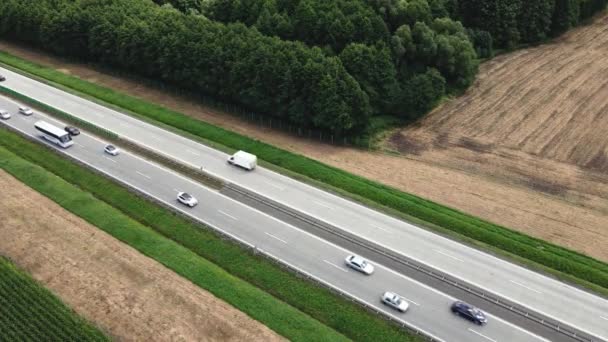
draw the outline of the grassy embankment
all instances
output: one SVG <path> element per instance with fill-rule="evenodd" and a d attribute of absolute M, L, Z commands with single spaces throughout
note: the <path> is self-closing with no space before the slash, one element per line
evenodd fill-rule
<path fill-rule="evenodd" d="M 190 137 L 194 137 L 210 145 L 228 150 L 244 149 L 255 154 L 268 165 L 291 176 L 355 199 L 367 205 L 385 210 L 390 213 L 428 227 L 442 233 L 468 242 L 536 269 L 542 270 L 555 276 L 608 296 L 608 265 L 584 255 L 523 234 L 424 199 L 326 165 L 316 161 L 223 129 L 170 110 L 165 108 L 59 72 L 55 70 L 34 64 L 6 53 L 0 53 L 0 62 L 6 65 L 73 92 L 120 108 L 131 114 L 162 126 L 177 130 Z"/>
<path fill-rule="evenodd" d="M 383 341 L 417 340 L 401 329 L 328 290 L 303 279 L 260 256 L 222 238 L 215 233 L 134 194 L 116 183 L 70 161 L 52 151 L 48 147 L 34 143 L 4 128 L 0 128 L 0 167 L 68 210 L 166 266 L 284 336 L 295 341 L 336 341 L 350 339 L 361 341 L 375 341 L 380 335 Z"/>
<path fill-rule="evenodd" d="M 9 341 L 110 341 L 104 334 L 79 316 L 63 303 L 53 294 L 5 258 L 0 256 L 0 340 Z"/>

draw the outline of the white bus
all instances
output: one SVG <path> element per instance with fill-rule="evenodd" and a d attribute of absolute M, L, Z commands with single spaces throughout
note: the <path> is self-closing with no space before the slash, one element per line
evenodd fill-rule
<path fill-rule="evenodd" d="M 35 128 L 42 133 L 42 136 L 49 141 L 54 143 L 64 148 L 74 145 L 70 135 L 65 131 L 53 125 L 43 121 L 39 121 L 35 123 Z"/>

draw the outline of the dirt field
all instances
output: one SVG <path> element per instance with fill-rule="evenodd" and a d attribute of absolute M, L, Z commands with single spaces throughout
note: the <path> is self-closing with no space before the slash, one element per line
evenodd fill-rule
<path fill-rule="evenodd" d="M 414 127 L 404 128 L 389 136 L 383 145 L 393 153 L 370 152 L 321 144 L 263 128 L 235 117 L 215 112 L 183 97 L 167 94 L 129 79 L 116 77 L 84 65 L 64 61 L 46 54 L 1 42 L 0 49 L 83 78 L 166 106 L 196 117 L 358 174 L 546 240 L 577 250 L 608 262 L 608 141 L 606 132 L 608 127 L 608 39 L 608 15 L 603 15 L 591 25 L 574 30 L 553 43 L 504 55 L 482 65 L 478 79 L 466 94 L 443 105 Z"/>
<path fill-rule="evenodd" d="M 198 287 L 156 262 L 80 219 L 0 170 L 0 186 L 3 190 L 0 199 L 0 254 L 8 257 L 57 295 L 68 305 L 84 317 L 100 326 L 107 334 L 120 341 L 282 341 L 283 339 L 268 328 Z"/>

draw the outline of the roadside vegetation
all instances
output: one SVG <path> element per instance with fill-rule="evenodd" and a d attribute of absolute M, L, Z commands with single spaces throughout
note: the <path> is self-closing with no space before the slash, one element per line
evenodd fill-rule
<path fill-rule="evenodd" d="M 340 6 L 346 11 L 353 7 L 344 28 L 332 29 L 333 41 L 322 46 L 310 46 L 301 41 L 284 39 L 264 35 L 257 30 L 238 23 L 223 23 L 200 16 L 184 14 L 170 7 L 160 7 L 149 1 L 131 1 L 5 0 L 0 5 L 0 35 L 9 39 L 26 43 L 49 50 L 60 55 L 109 65 L 242 107 L 248 110 L 271 116 L 302 128 L 312 128 L 342 136 L 357 136 L 365 131 L 373 116 L 389 114 L 406 118 L 412 118 L 425 112 L 452 88 L 464 88 L 473 81 L 477 68 L 475 52 L 462 25 L 448 18 L 443 11 L 434 16 L 423 7 L 420 19 L 414 11 L 407 17 L 394 17 L 395 27 L 389 28 L 370 6 L 355 2 L 342 1 Z M 316 20 L 317 12 L 306 10 L 304 21 Z M 319 38 L 327 32 L 320 31 L 310 35 Z M 298 37 L 308 36 L 307 32 L 300 32 Z M 301 22 L 302 29 L 310 29 Z"/>
<path fill-rule="evenodd" d="M 384 341 L 414 341 L 418 339 L 395 325 L 330 291 L 283 269 L 276 264 L 221 237 L 209 228 L 199 225 L 137 195 L 114 182 L 66 159 L 47 147 L 30 141 L 4 128 L 0 128 L 0 167 L 21 181 L 54 201 L 71 212 L 133 247 L 145 255 L 152 258 L 264 324 L 281 335 L 293 341 L 339 341 L 343 340 L 374 341 L 380 337 Z"/>
<path fill-rule="evenodd" d="M 413 121 L 434 107 L 447 95 L 460 93 L 473 83 L 480 58 L 492 58 L 495 48 L 510 49 L 523 44 L 535 44 L 558 35 L 605 8 L 607 0 L 299 0 L 167 0 L 137 1 L 5 0 L 0 5 L 0 36 L 45 49 L 62 56 L 114 67 L 206 97 L 275 119 L 295 127 L 366 145 L 373 133 L 397 122 Z"/>
<path fill-rule="evenodd" d="M 423 224 L 442 233 L 471 242 L 519 262 L 552 274 L 559 278 L 583 286 L 608 296 L 608 265 L 587 256 L 517 232 L 427 200 L 329 166 L 316 161 L 237 134 L 167 109 L 64 74 L 57 71 L 30 63 L 5 53 L 0 53 L 0 61 L 11 66 L 105 102 L 125 109 L 143 117 L 180 130 L 194 136 L 234 150 L 244 149 L 257 155 L 260 159 L 295 175 L 299 178 L 355 198 L 369 205 L 408 215 Z"/>
<path fill-rule="evenodd" d="M 11 341 L 39 341 L 43 340 L 66 341 L 110 341 L 103 333 L 79 316 L 64 304 L 52 293 L 40 285 L 26 273 L 19 269 L 7 259 L 0 256 L 0 340 Z"/>

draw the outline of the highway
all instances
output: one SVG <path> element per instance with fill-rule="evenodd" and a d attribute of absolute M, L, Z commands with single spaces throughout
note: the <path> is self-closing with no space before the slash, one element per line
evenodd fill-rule
<path fill-rule="evenodd" d="M 8 109 L 14 117 L 0 122 L 32 137 L 36 140 L 72 157 L 85 164 L 187 215 L 271 256 L 352 297 L 392 316 L 403 323 L 414 327 L 439 340 L 448 341 L 549 341 L 492 315 L 488 315 L 488 325 L 478 326 L 452 314 L 449 309 L 454 298 L 400 274 L 371 260 L 377 270 L 370 276 L 363 275 L 345 266 L 344 259 L 351 252 L 232 199 L 215 190 L 207 188 L 172 171 L 123 150 L 118 156 L 111 156 L 103 152 L 105 142 L 83 132 L 74 139 L 75 144 L 67 149 L 61 149 L 43 139 L 34 127 L 34 122 L 41 119 L 61 127 L 65 125 L 40 113 L 28 117 L 17 113 L 17 103 L 0 96 L 0 108 Z M 387 290 L 395 291 L 408 300 L 410 308 L 404 315 L 380 304 L 380 295 Z M 190 209 L 176 201 L 178 191 L 186 191 L 199 199 L 199 205 Z"/>
<path fill-rule="evenodd" d="M 191 140 L 110 109 L 7 70 L 0 68 L 7 79 L 2 85 L 116 133 L 122 137 L 190 166 L 203 167 L 206 172 L 242 187 L 364 239 L 482 289 L 488 293 L 511 301 L 532 311 L 561 322 L 602 340 L 608 340 L 608 300 L 482 252 L 397 219 L 260 167 L 251 173 L 226 164 L 227 155 Z"/>

